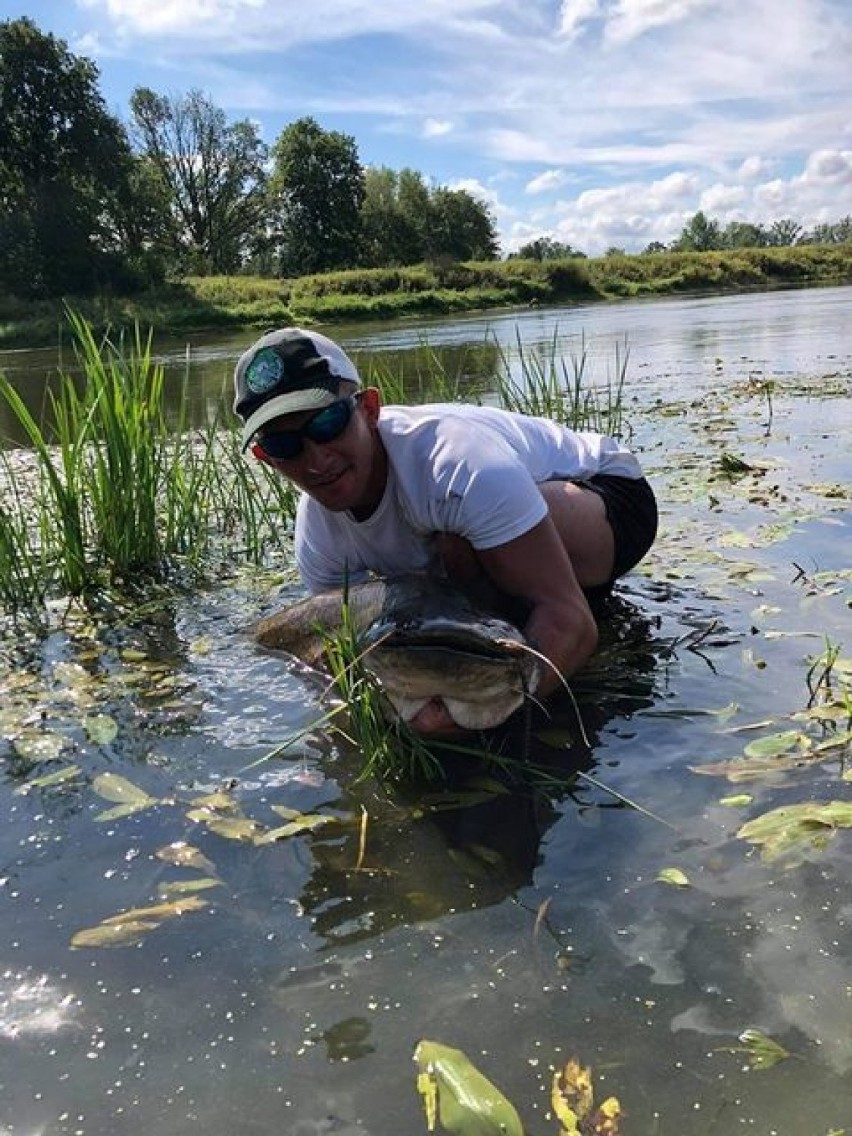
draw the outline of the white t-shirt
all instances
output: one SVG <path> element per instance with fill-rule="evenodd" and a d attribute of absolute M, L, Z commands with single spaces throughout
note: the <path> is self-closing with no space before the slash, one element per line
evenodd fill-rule
<path fill-rule="evenodd" d="M 637 479 L 643 475 L 636 457 L 612 438 L 591 432 L 576 432 L 549 420 L 492 408 L 459 404 L 434 404 L 411 407 L 391 405 L 381 409 L 378 429 L 388 455 L 388 480 L 380 506 L 367 520 L 357 521 L 350 512 L 331 512 L 303 493 L 297 511 L 295 531 L 296 560 L 303 582 L 311 593 L 362 580 L 370 573 L 391 575 L 428 569 L 436 556 L 435 537 L 437 533 L 457 533 L 479 550 L 499 546 L 526 533 L 546 516 L 547 508 L 537 485 L 552 479 L 584 480 L 599 473 Z"/>

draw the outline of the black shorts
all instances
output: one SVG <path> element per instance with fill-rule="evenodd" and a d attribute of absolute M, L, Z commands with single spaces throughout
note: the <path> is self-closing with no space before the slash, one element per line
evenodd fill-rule
<path fill-rule="evenodd" d="M 602 598 L 609 594 L 616 579 L 630 570 L 643 558 L 652 545 L 657 534 L 658 512 L 653 490 L 645 478 L 636 479 L 609 475 L 596 475 L 574 484 L 598 494 L 604 502 L 607 518 L 614 535 L 615 547 L 613 572 L 609 581 L 601 585 L 584 589 L 588 598 Z"/>

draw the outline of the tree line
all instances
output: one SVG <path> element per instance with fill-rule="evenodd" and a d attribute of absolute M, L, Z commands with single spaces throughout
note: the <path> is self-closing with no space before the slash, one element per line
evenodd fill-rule
<path fill-rule="evenodd" d="M 99 72 L 92 60 L 72 54 L 63 40 L 41 32 L 30 18 L 0 21 L 0 290 L 22 297 L 53 297 L 65 294 L 126 293 L 186 275 L 235 274 L 292 277 L 351 268 L 390 268 L 421 263 L 495 260 L 500 254 L 495 221 L 488 207 L 465 191 L 434 185 L 417 170 L 364 167 L 352 136 L 323 128 L 310 116 L 289 124 L 269 148 L 251 120 L 232 121 L 200 90 L 168 97 L 141 86 L 132 93 L 127 123 L 109 113 L 98 88 Z M 789 218 L 766 227 L 737 221 L 724 227 L 699 211 L 670 246 L 654 241 L 643 252 L 849 242 L 852 237 L 852 217 L 808 232 Z M 547 235 L 523 245 L 513 256 L 540 261 L 585 256 L 580 251 Z"/>
<path fill-rule="evenodd" d="M 93 61 L 72 54 L 62 39 L 42 33 L 30 18 L 0 22 L 0 288 L 16 295 L 34 297 L 132 290 L 186 274 L 245 273 L 292 276 L 356 267 L 388 267 L 432 260 L 490 260 L 500 255 L 495 222 L 487 206 L 465 191 L 432 185 L 418 170 L 363 167 L 352 136 L 323 129 L 309 116 L 289 124 L 269 148 L 251 120 L 232 121 L 200 90 L 168 97 L 141 86 L 132 93 L 127 124 L 108 112 L 98 87 L 99 73 Z"/>
<path fill-rule="evenodd" d="M 677 238 L 668 244 L 658 241 L 650 242 L 639 255 L 669 252 L 697 252 L 810 245 L 836 245 L 852 243 L 852 214 L 836 222 L 818 224 L 809 231 L 796 220 L 789 218 L 779 219 L 767 225 L 736 220 L 724 225 L 699 211 L 688 219 Z M 542 261 L 570 258 L 586 258 L 586 254 L 570 245 L 549 236 L 542 236 L 526 243 L 509 257 Z M 605 251 L 607 256 L 627 255 L 623 248 L 612 246 Z"/>

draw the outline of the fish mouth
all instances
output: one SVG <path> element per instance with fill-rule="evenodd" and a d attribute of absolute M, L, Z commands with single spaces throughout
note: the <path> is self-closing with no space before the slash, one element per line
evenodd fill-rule
<path fill-rule="evenodd" d="M 442 702 L 455 723 L 463 729 L 489 729 L 501 725 L 519 708 L 535 685 L 538 671 L 536 659 L 527 652 L 517 637 L 501 639 L 479 634 L 470 625 L 425 625 L 385 631 L 362 656 L 362 664 L 377 682 L 398 716 L 409 723 L 425 705 L 437 698 Z"/>

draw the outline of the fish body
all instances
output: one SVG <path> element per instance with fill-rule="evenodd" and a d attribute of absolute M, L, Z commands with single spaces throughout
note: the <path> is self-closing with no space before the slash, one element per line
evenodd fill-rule
<path fill-rule="evenodd" d="M 256 642 L 265 647 L 286 651 L 312 666 L 322 665 L 323 637 L 341 627 L 344 600 L 348 606 L 348 617 L 358 640 L 363 668 L 377 680 L 398 716 L 409 722 L 431 699 L 441 699 L 457 725 L 466 729 L 486 729 L 502 724 L 522 703 L 526 695 L 536 687 L 539 663 L 516 626 L 479 605 L 476 598 L 452 582 L 424 574 L 414 574 L 371 581 L 311 597 L 265 617 L 255 628 Z"/>

